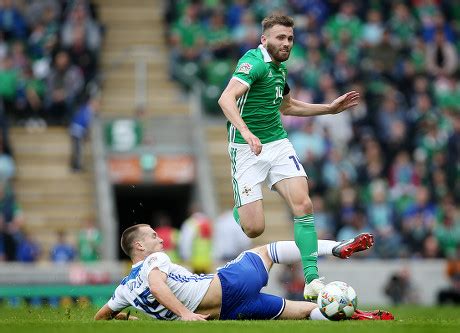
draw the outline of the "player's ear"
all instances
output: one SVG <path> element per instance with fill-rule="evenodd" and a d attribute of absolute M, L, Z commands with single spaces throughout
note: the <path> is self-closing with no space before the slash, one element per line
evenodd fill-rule
<path fill-rule="evenodd" d="M 143 251 L 144 249 L 144 247 L 141 241 L 137 240 L 139 241 L 135 241 L 134 243 L 134 247 L 133 245 L 134 249 L 135 249 L 139 251 Z"/>
<path fill-rule="evenodd" d="M 261 43 L 265 48 L 266 46 L 266 44 L 267 38 L 265 34 L 262 34 L 261 37 Z"/>

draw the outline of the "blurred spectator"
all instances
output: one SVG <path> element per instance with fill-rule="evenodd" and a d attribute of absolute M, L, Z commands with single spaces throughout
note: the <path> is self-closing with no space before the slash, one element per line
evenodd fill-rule
<path fill-rule="evenodd" d="M 70 6 L 70 10 L 62 26 L 61 33 L 62 43 L 64 47 L 71 47 L 75 40 L 75 30 L 83 28 L 83 32 L 81 32 L 84 36 L 86 42 L 85 44 L 91 51 L 96 52 L 99 50 L 101 42 L 101 30 L 97 23 L 92 19 L 88 4 L 83 0 L 72 1 Z"/>
<path fill-rule="evenodd" d="M 454 45 L 446 40 L 443 30 L 438 30 L 435 35 L 434 42 L 428 44 L 426 52 L 426 57 L 427 69 L 430 74 L 435 76 L 440 75 L 451 75 L 457 70 L 458 58 L 457 52 Z"/>
<path fill-rule="evenodd" d="M 202 60 L 204 42 L 203 31 L 203 27 L 198 19 L 199 15 L 199 5 L 192 3 L 187 6 L 184 17 L 180 18 L 173 26 L 170 38 L 170 42 L 172 49 L 170 69 L 173 78 L 184 78 L 184 75 L 195 75 L 198 71 L 198 67 L 195 65 Z M 182 68 L 181 64 L 187 64 L 188 68 L 184 68 L 185 74 L 179 70 Z"/>
<path fill-rule="evenodd" d="M 436 224 L 434 228 L 434 233 L 436 236 L 442 251 L 447 258 L 451 258 L 455 256 L 457 250 L 460 246 L 460 212 L 453 202 L 453 198 L 449 196 L 445 196 L 441 202 L 441 207 L 438 211 Z"/>
<path fill-rule="evenodd" d="M 311 156 L 314 160 L 322 159 L 326 152 L 326 143 L 324 138 L 321 132 L 316 128 L 312 119 L 307 119 L 303 124 L 301 131 L 295 131 L 288 136 L 294 148 L 301 163 L 307 160 L 307 156 Z"/>
<path fill-rule="evenodd" d="M 54 66 L 52 69 L 47 81 L 48 97 L 48 111 L 51 123 L 58 124 L 64 124 L 68 121 L 74 110 L 76 100 L 82 91 L 84 82 L 82 77 L 81 70 L 76 66 L 71 63 L 68 52 L 61 50 L 55 55 L 54 62 Z"/>
<path fill-rule="evenodd" d="M 344 186 L 355 180 L 357 176 L 356 171 L 354 167 L 347 159 L 343 157 L 343 154 L 341 150 L 335 147 L 333 147 L 329 152 L 324 163 L 323 168 L 323 176 L 322 174 L 323 181 L 328 187 L 332 187 L 335 185 L 340 185 Z"/>
<path fill-rule="evenodd" d="M 438 304 L 460 304 L 460 247 L 458 247 L 454 256 L 447 261 L 446 274 L 450 281 L 450 286 L 446 288 L 439 291 L 438 296 Z"/>
<path fill-rule="evenodd" d="M 78 236 L 78 252 L 80 260 L 84 262 L 89 262 L 98 261 L 100 258 L 101 252 L 100 254 L 101 249 L 100 248 L 102 244 L 102 235 L 99 229 L 97 228 L 93 219 L 90 218 L 85 221 L 84 227 L 79 231 Z"/>
<path fill-rule="evenodd" d="M 71 147 L 71 157 L 70 166 L 73 171 L 81 171 L 83 168 L 83 142 L 88 138 L 92 120 L 99 110 L 100 106 L 100 101 L 98 96 L 88 98 L 88 100 L 81 104 L 74 114 L 70 123 L 70 127 Z"/>
<path fill-rule="evenodd" d="M 384 25 L 382 21 L 381 13 L 375 9 L 370 9 L 366 14 L 366 22 L 363 27 L 363 42 L 370 46 L 378 44 L 381 40 L 383 35 L 384 29 Z"/>
<path fill-rule="evenodd" d="M 344 1 L 340 6 L 339 12 L 331 17 L 326 23 L 325 32 L 327 34 L 327 38 L 331 40 L 334 44 L 338 42 L 341 34 L 347 34 L 353 38 L 356 42 L 362 35 L 362 23 L 360 19 L 356 16 L 355 11 L 356 10 L 355 5 L 352 1 Z"/>
<path fill-rule="evenodd" d="M 84 77 L 85 83 L 89 82 L 95 77 L 97 64 L 97 60 L 96 53 L 88 47 L 87 41 L 85 39 L 85 34 L 84 27 L 80 26 L 76 26 L 73 30 L 72 41 L 71 45 L 67 48 L 72 63 L 78 66 L 82 71 Z"/>
<path fill-rule="evenodd" d="M 311 199 L 314 207 L 315 207 L 315 228 L 319 239 L 334 239 L 335 231 L 335 227 L 332 218 L 331 214 L 326 210 L 324 199 L 319 195 L 312 195 Z"/>
<path fill-rule="evenodd" d="M 163 212 L 156 212 L 153 216 L 152 222 L 152 226 L 156 232 L 159 237 L 163 240 L 163 248 L 173 262 L 177 262 L 179 259 L 178 250 L 178 246 L 179 230 L 178 230 L 172 226 L 172 222 L 170 216 Z"/>
<path fill-rule="evenodd" d="M 393 40 L 389 30 L 385 30 L 381 39 L 380 42 L 366 49 L 364 57 L 367 68 L 372 72 L 380 75 L 381 74 L 386 78 L 390 79 L 394 78 L 396 66 L 398 58 L 399 49 Z"/>
<path fill-rule="evenodd" d="M 11 261 L 15 260 L 18 241 L 21 236 L 20 231 L 24 223 L 24 219 L 22 211 L 14 196 L 13 188 L 10 183 L 0 180 L 0 260 L 4 260 Z"/>
<path fill-rule="evenodd" d="M 402 240 L 394 224 L 395 218 L 395 213 L 389 199 L 386 186 L 382 181 L 376 181 L 371 186 L 371 201 L 367 208 L 367 214 L 370 225 L 374 231 L 375 241 L 375 251 L 377 255 L 383 258 L 391 258 L 398 257 L 401 249 L 401 245 Z"/>
<path fill-rule="evenodd" d="M 411 247 L 413 255 L 416 256 L 422 255 L 423 248 L 423 244 L 426 238 L 431 235 L 434 229 L 436 218 L 436 206 L 431 202 L 430 195 L 427 187 L 423 186 L 419 186 L 416 190 L 415 195 L 415 201 L 409 204 L 405 211 L 403 213 L 402 228 L 402 232 L 405 239 L 405 243 Z"/>
<path fill-rule="evenodd" d="M 259 42 L 260 31 L 261 29 L 258 23 L 255 22 L 254 14 L 250 11 L 245 11 L 242 18 L 242 22 L 233 30 L 232 34 L 238 46 L 238 52 L 236 57 L 241 57 L 247 50 L 258 47 Z"/>
<path fill-rule="evenodd" d="M 460 202 L 460 183 L 459 179 L 460 171 L 460 112 L 456 112 L 453 117 L 453 130 L 448 139 L 447 138 L 446 153 L 446 160 L 447 158 L 446 169 L 447 167 L 446 173 L 448 180 L 449 187 L 452 192 L 454 197 L 457 202 Z"/>
<path fill-rule="evenodd" d="M 3 137 L 0 129 L 0 181 L 2 184 L 10 181 L 12 177 L 14 177 L 16 171 L 16 167 L 15 162 L 11 155 L 7 153 L 6 148 L 3 143 Z"/>
<path fill-rule="evenodd" d="M 390 278 L 385 287 L 384 292 L 390 299 L 394 305 L 407 304 L 414 304 L 418 303 L 417 293 L 412 281 L 410 272 L 408 268 L 403 268 L 402 270 L 393 274 Z"/>
<path fill-rule="evenodd" d="M 236 1 L 232 1 L 227 11 L 227 23 L 230 29 L 233 29 L 242 24 L 243 19 L 242 19 L 245 14 L 249 11 L 249 0 L 234 0 Z"/>
<path fill-rule="evenodd" d="M 399 134 L 395 129 L 396 126 L 403 126 L 405 129 L 406 123 L 406 118 L 405 113 L 400 102 L 398 104 L 398 99 L 395 93 L 389 92 L 389 94 L 384 97 L 382 105 L 378 111 L 377 119 L 377 127 L 380 141 L 387 145 L 383 147 L 390 146 L 391 142 L 397 139 Z"/>
<path fill-rule="evenodd" d="M 45 84 L 42 80 L 38 79 L 34 76 L 32 67 L 28 64 L 23 70 L 18 93 L 17 107 L 18 111 L 18 116 L 22 120 L 26 119 L 25 124 L 27 128 L 36 127 L 43 129 L 47 126 L 44 120 L 43 107 L 45 92 Z"/>
<path fill-rule="evenodd" d="M 211 222 L 207 216 L 199 211 L 196 207 L 191 207 L 191 214 L 182 224 L 179 237 L 178 245 L 179 253 L 184 262 L 188 263 L 194 273 L 210 273 L 212 266 L 212 227 Z"/>
<path fill-rule="evenodd" d="M 411 14 L 410 10 L 407 5 L 402 2 L 395 2 L 393 6 L 392 12 L 389 17 L 388 24 L 391 31 L 394 37 L 396 42 L 403 47 L 409 47 L 411 42 L 416 34 L 418 27 L 417 21 Z"/>
<path fill-rule="evenodd" d="M 0 4 L 0 28 L 7 36 L 7 38 L 16 39 L 14 38 L 21 39 L 26 36 L 27 28 L 26 23 L 23 16 L 16 6 L 13 0 L 2 0 Z"/>
<path fill-rule="evenodd" d="M 59 31 L 58 13 L 60 13 L 60 9 L 53 8 L 55 5 L 58 6 L 57 1 L 50 0 L 42 2 L 33 2 L 29 8 L 32 15 L 38 15 L 38 18 L 31 18 L 32 22 L 31 32 L 27 42 L 28 46 L 29 52 L 33 60 L 39 60 L 45 58 L 51 57 L 51 53 L 57 46 L 59 39 L 58 33 Z M 32 9 L 36 6 L 43 6 L 42 8 Z"/>
<path fill-rule="evenodd" d="M 19 73 L 14 67 L 13 61 L 11 55 L 7 54 L 1 61 L 0 74 L 0 97 L 3 101 L 5 111 L 8 116 L 14 118 L 12 119 L 17 119 L 15 104 L 19 81 Z"/>
<path fill-rule="evenodd" d="M 227 210 L 217 217 L 214 223 L 213 230 L 213 259 L 224 262 L 232 260 L 238 256 L 238 254 L 250 248 L 251 244 L 251 241 L 241 229 L 241 227 L 235 222 L 232 210 Z"/>
<path fill-rule="evenodd" d="M 231 37 L 230 32 L 228 28 L 225 24 L 225 20 L 224 13 L 218 10 L 212 12 L 209 19 L 209 23 L 207 28 L 205 31 L 205 36 L 206 46 L 212 58 L 216 58 L 220 59 L 228 57 L 232 53 L 233 49 L 233 41 Z"/>
<path fill-rule="evenodd" d="M 40 248 L 39 244 L 35 241 L 33 237 L 28 231 L 22 230 L 21 235 L 18 240 L 18 244 L 16 254 L 16 260 L 20 262 L 30 263 L 38 261 L 40 254 Z"/>
<path fill-rule="evenodd" d="M 77 252 L 74 246 L 67 240 L 67 235 L 63 230 L 56 232 L 56 236 L 57 238 L 56 243 L 51 249 L 50 254 L 50 258 L 52 262 L 59 263 L 65 263 L 74 261 L 76 258 Z"/>
<path fill-rule="evenodd" d="M 358 167 L 358 180 L 359 184 L 365 185 L 371 182 L 372 180 L 384 178 L 385 174 L 385 167 L 386 163 L 385 156 L 382 151 L 380 143 L 371 135 L 368 137 L 363 139 L 364 159 L 360 161 L 360 165 Z"/>

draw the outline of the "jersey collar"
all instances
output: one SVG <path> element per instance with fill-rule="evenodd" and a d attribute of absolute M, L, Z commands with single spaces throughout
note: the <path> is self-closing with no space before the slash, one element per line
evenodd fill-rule
<path fill-rule="evenodd" d="M 261 51 L 265 62 L 267 63 L 268 62 L 272 62 L 272 59 L 265 47 L 261 44 L 257 47 L 261 50 Z"/>

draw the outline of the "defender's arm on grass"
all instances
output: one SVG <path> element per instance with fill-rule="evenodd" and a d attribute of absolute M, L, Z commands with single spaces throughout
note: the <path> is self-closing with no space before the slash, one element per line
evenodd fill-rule
<path fill-rule="evenodd" d="M 137 320 L 138 318 L 134 316 L 130 316 L 130 313 L 125 313 L 118 311 L 113 311 L 106 303 L 96 314 L 94 317 L 95 320 L 110 320 L 114 319 L 119 320 Z"/>
<path fill-rule="evenodd" d="M 192 312 L 183 305 L 176 297 L 166 283 L 167 275 L 163 272 L 157 268 L 153 268 L 150 273 L 148 277 L 150 290 L 155 299 L 168 309 L 185 321 L 205 321 L 210 315 L 205 315 L 197 314 Z"/>
<path fill-rule="evenodd" d="M 349 108 L 353 107 L 357 105 L 359 101 L 359 93 L 355 91 L 351 91 L 335 99 L 332 103 L 328 104 L 313 104 L 307 103 L 291 98 L 290 94 L 285 95 L 281 104 L 280 109 L 281 113 L 285 115 L 298 116 L 304 117 L 320 115 L 331 114 L 336 114 L 341 112 Z"/>

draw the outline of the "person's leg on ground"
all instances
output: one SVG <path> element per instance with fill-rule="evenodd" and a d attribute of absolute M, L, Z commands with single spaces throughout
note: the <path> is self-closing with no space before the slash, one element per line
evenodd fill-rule
<path fill-rule="evenodd" d="M 316 303 L 309 302 L 303 301 L 294 301 L 286 300 L 285 308 L 281 314 L 277 319 L 301 319 L 324 320 L 329 320 L 323 316 L 321 312 L 320 312 Z"/>

